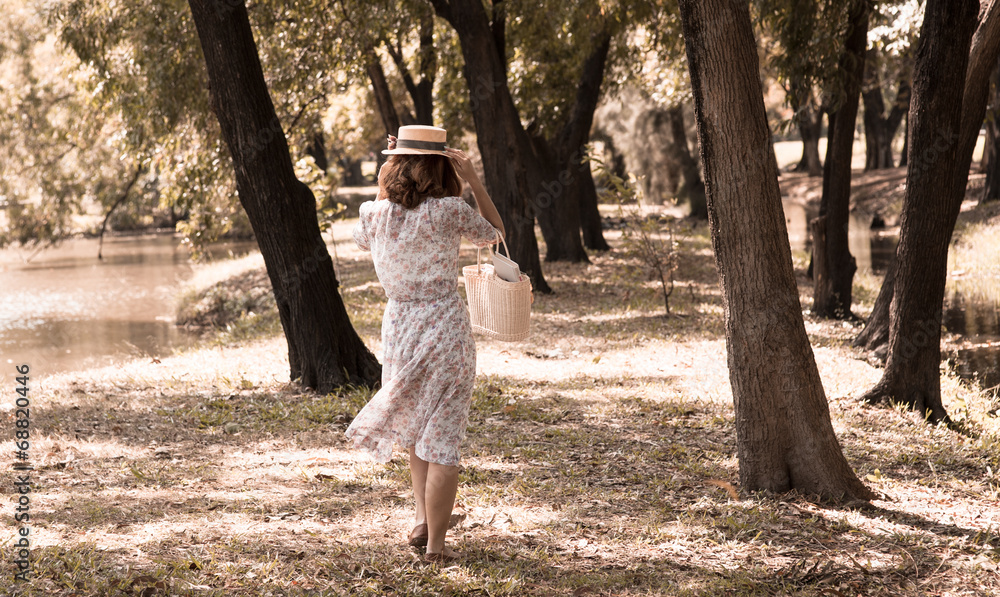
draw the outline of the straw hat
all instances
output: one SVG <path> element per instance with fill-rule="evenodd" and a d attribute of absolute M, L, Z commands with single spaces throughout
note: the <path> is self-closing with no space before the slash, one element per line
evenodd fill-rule
<path fill-rule="evenodd" d="M 399 127 L 395 149 L 381 151 L 386 155 L 409 154 L 427 154 L 444 155 L 447 133 L 445 129 L 437 127 L 422 125 L 408 125 Z"/>

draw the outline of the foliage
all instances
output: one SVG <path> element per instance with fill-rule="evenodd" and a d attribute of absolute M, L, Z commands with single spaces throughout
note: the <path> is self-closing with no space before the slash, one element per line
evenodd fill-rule
<path fill-rule="evenodd" d="M 50 31 L 37 3 L 2 0 L 0 8 L 7 15 L 0 30 L 0 110 L 11 117 L 0 119 L 0 202 L 6 209 L 7 218 L 0 232 L 0 246 L 11 244 L 42 247 L 56 242 L 74 229 L 73 214 L 84 210 L 105 208 L 115 201 L 136 167 L 135 161 L 122 152 L 121 124 L 114 115 L 95 113 L 89 94 L 81 91 L 80 82 L 88 77 L 88 68 L 70 53 L 65 52 Z"/>
<path fill-rule="evenodd" d="M 678 266 L 678 244 L 675 240 L 673 225 L 660 217 L 645 215 L 636 194 L 633 181 L 627 181 L 611 170 L 600 160 L 592 160 L 596 166 L 596 174 L 605 180 L 610 186 L 606 193 L 612 195 L 617 206 L 622 228 L 623 245 L 627 254 L 638 259 L 646 275 L 655 279 L 659 284 L 666 315 L 670 316 L 670 299 L 675 287 L 674 275 Z"/>

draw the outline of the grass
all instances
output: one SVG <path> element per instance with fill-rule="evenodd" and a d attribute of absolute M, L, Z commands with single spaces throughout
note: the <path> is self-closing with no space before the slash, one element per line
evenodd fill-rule
<path fill-rule="evenodd" d="M 800 494 L 760 495 L 740 488 L 719 292 L 705 227 L 686 232 L 671 317 L 664 317 L 656 287 L 646 280 L 623 276 L 619 249 L 594 257 L 592 265 L 547 264 L 546 275 L 556 294 L 536 296 L 530 339 L 507 345 L 478 338 L 479 366 L 464 454 L 458 507 L 467 515 L 451 537 L 466 559 L 452 567 L 420 566 L 417 555 L 402 544 L 412 516 L 408 469 L 401 452 L 388 465 L 376 465 L 349 448 L 342 431 L 371 395 L 364 389 L 319 396 L 288 383 L 284 340 L 272 333 L 213 337 L 183 354 L 37 380 L 32 403 L 34 478 L 32 529 L 34 582 L 2 587 L 8 595 L 197 595 L 201 596 L 412 595 L 574 596 L 587 595 L 985 595 L 1000 592 L 1000 429 L 996 421 L 997 396 L 969 387 L 946 370 L 943 391 L 950 412 L 966 419 L 969 436 L 925 424 L 904 410 L 862 407 L 856 399 L 880 374 L 848 346 L 858 329 L 805 316 L 838 436 L 855 471 L 882 497 L 869 507 L 838 508 L 814 504 Z M 378 354 L 382 295 L 368 259 L 350 246 L 348 222 L 334 227 L 342 291 L 360 334 Z M 255 268 L 215 263 L 229 274 L 200 283 L 227 297 Z M 876 280 L 860 280 L 863 300 L 874 300 Z M 812 292 L 795 257 L 804 306 Z M 3 465 L 0 482 L 12 488 L 11 467 Z M 3 516 L 6 537 L 15 533 L 13 516 Z M 467 247 L 462 262 L 475 259 Z"/>
<path fill-rule="evenodd" d="M 994 202 L 979 206 L 964 213 L 957 227 L 958 239 L 949 250 L 949 290 L 970 298 L 1000 305 L 1000 204 Z"/>

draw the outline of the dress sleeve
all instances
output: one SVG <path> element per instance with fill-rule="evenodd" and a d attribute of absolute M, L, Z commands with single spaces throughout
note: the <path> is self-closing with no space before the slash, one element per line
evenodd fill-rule
<path fill-rule="evenodd" d="M 474 246 L 481 248 L 497 242 L 497 229 L 473 208 L 460 198 L 455 198 L 454 202 L 456 206 L 455 223 L 460 235 L 468 239 Z"/>
<path fill-rule="evenodd" d="M 370 244 L 371 240 L 367 228 L 366 224 L 368 212 L 367 208 L 368 204 L 367 202 L 361 205 L 359 209 L 359 220 L 353 230 L 353 236 L 356 243 L 359 248 L 365 251 L 370 251 Z"/>

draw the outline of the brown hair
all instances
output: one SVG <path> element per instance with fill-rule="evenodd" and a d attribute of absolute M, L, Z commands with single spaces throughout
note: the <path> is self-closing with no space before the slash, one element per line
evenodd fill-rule
<path fill-rule="evenodd" d="M 458 196 L 461 192 L 461 182 L 455 170 L 447 157 L 435 154 L 418 155 L 412 154 L 398 154 L 393 156 L 383 165 L 379 175 L 380 196 L 409 209 L 417 208 L 427 197 L 437 197 Z"/>

